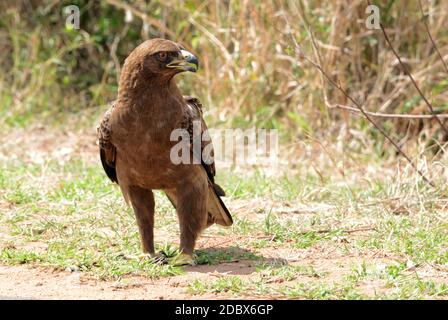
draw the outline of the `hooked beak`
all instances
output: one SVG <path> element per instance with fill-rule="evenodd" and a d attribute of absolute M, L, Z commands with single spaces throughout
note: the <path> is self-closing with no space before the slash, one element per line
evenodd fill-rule
<path fill-rule="evenodd" d="M 185 71 L 196 72 L 198 69 L 198 60 L 193 54 L 188 51 L 184 50 L 181 50 L 181 57 L 176 59 L 175 59 L 165 66 L 169 68 L 173 68 L 181 71 Z"/>

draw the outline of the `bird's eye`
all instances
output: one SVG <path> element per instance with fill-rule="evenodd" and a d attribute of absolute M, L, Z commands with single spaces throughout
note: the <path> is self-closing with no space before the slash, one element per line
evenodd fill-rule
<path fill-rule="evenodd" d="M 167 53 L 165 52 L 159 52 L 158 54 L 158 58 L 162 61 L 166 60 L 167 56 Z"/>

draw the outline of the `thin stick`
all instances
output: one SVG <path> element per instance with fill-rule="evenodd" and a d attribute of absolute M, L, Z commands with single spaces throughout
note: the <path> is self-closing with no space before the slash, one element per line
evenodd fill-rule
<path fill-rule="evenodd" d="M 423 22 L 425 26 L 426 30 L 432 44 L 444 66 L 446 72 L 448 73 L 448 66 L 442 56 L 434 40 L 430 31 L 429 26 L 426 20 L 426 18 L 424 14 L 423 7 L 421 3 L 421 0 L 418 0 L 419 5 L 422 16 Z"/>
<path fill-rule="evenodd" d="M 435 187 L 434 183 L 426 177 L 422 171 L 415 165 L 411 159 L 402 149 L 372 118 L 357 101 L 348 94 L 341 85 L 337 83 L 323 70 L 321 66 L 305 56 L 295 38 L 291 32 L 289 32 L 292 40 L 295 47 L 295 52 L 298 59 L 303 59 L 317 68 L 327 81 L 340 91 L 343 95 L 353 103 L 370 123 L 392 144 L 395 148 L 408 162 L 415 171 L 421 176 L 423 180 L 431 186 Z M 292 30 L 289 23 L 287 17 L 283 14 L 282 16 L 287 24 L 289 29 Z"/>
<path fill-rule="evenodd" d="M 312 230 L 302 231 L 298 234 L 303 235 L 305 235 L 311 233 L 319 233 L 317 234 L 336 232 L 347 233 L 351 234 L 352 233 L 368 231 L 375 230 L 375 226 L 364 226 L 362 227 L 361 227 L 353 229 L 330 229 Z"/>
<path fill-rule="evenodd" d="M 425 102 L 434 118 L 436 119 L 443 130 L 448 136 L 448 129 L 446 129 L 442 122 L 436 115 L 434 109 L 432 105 L 427 99 L 423 93 L 420 89 L 414 78 L 406 66 L 402 61 L 400 57 L 392 45 L 382 23 L 380 23 L 380 27 L 387 43 L 398 60 L 403 69 L 408 76 L 421 97 L 424 101 Z M 370 1 L 367 2 L 370 4 Z"/>
<path fill-rule="evenodd" d="M 398 114 L 388 114 L 364 111 L 368 114 L 373 117 L 384 118 L 391 118 L 406 119 L 413 120 L 411 119 L 432 120 L 434 117 L 434 115 L 420 115 Z M 333 108 L 348 110 L 360 115 L 360 112 L 358 108 L 337 104 L 330 106 L 330 109 Z M 440 115 L 435 116 L 442 119 L 444 119 L 448 118 L 448 114 L 442 114 Z"/>
<path fill-rule="evenodd" d="M 418 169 L 411 159 L 392 138 L 378 125 L 356 100 L 353 99 L 342 87 L 329 77 L 323 69 L 312 61 L 305 57 L 305 59 L 316 67 L 332 85 L 342 92 L 344 96 L 352 102 L 359 110 L 370 123 L 384 136 L 396 149 L 408 162 L 417 173 L 422 177 L 424 181 L 431 185 L 432 187 L 436 187 L 435 186 L 432 181 L 429 180 L 420 169 Z"/>

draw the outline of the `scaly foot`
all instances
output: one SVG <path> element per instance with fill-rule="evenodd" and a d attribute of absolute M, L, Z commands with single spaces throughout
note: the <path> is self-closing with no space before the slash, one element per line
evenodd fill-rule
<path fill-rule="evenodd" d="M 195 261 L 193 256 L 185 253 L 181 253 L 176 256 L 168 259 L 170 265 L 175 266 L 191 265 L 195 265 Z"/>

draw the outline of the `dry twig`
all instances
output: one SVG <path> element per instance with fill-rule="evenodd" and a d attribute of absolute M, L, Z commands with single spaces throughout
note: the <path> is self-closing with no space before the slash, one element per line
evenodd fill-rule
<path fill-rule="evenodd" d="M 430 31 L 429 26 L 426 20 L 426 17 L 424 13 L 422 3 L 421 5 L 421 0 L 418 0 L 419 5 L 422 16 L 422 19 L 424 24 L 429 38 L 432 44 L 438 55 L 444 66 L 446 72 L 448 73 L 448 67 L 435 42 Z"/>
<path fill-rule="evenodd" d="M 396 118 L 413 120 L 414 119 L 426 120 L 430 120 L 434 119 L 434 115 L 421 115 L 399 114 L 388 114 L 380 113 L 365 111 L 365 112 L 371 116 L 381 118 Z M 335 108 L 347 110 L 354 112 L 356 114 L 361 115 L 359 109 L 352 107 L 338 104 L 334 104 L 329 108 Z M 443 119 L 444 119 L 448 118 L 448 114 L 439 114 L 441 115 L 436 115 L 436 117 Z"/>
<path fill-rule="evenodd" d="M 375 230 L 375 226 L 364 226 L 358 228 L 341 230 L 335 229 L 331 229 L 313 230 L 309 230 L 300 232 L 299 234 L 304 235 L 312 233 L 322 234 L 323 233 L 329 233 L 339 231 L 342 233 L 346 233 L 350 234 L 352 233 L 368 231 Z"/>
<path fill-rule="evenodd" d="M 396 51 L 392 45 L 388 36 L 382 23 L 380 23 L 380 27 L 383 34 L 387 43 L 398 60 L 403 70 L 408 76 L 421 97 L 424 101 L 433 116 L 437 121 L 447 136 L 448 134 L 448 128 L 447 130 L 441 120 L 437 117 L 433 107 L 421 90 L 411 73 L 408 69 L 406 65 L 403 63 L 401 58 Z M 370 6 L 370 0 L 367 0 L 367 1 Z"/>
<path fill-rule="evenodd" d="M 412 160 L 392 138 L 386 133 L 384 129 L 377 124 L 373 119 L 355 99 L 351 97 L 343 87 L 339 84 L 334 81 L 323 69 L 320 65 L 312 60 L 305 56 L 291 31 L 289 32 L 295 48 L 295 52 L 298 59 L 304 60 L 312 65 L 319 70 L 324 77 L 331 85 L 339 90 L 347 99 L 351 101 L 371 124 L 391 143 L 394 147 L 408 162 L 413 169 L 421 176 L 423 180 L 431 186 L 435 187 L 434 183 L 426 177 L 424 173 L 419 169 L 417 167 Z M 282 15 L 287 25 L 289 30 L 292 30 L 289 22 L 286 16 Z M 307 28 L 312 32 L 309 25 Z M 439 121 L 441 120 L 437 118 Z"/>

